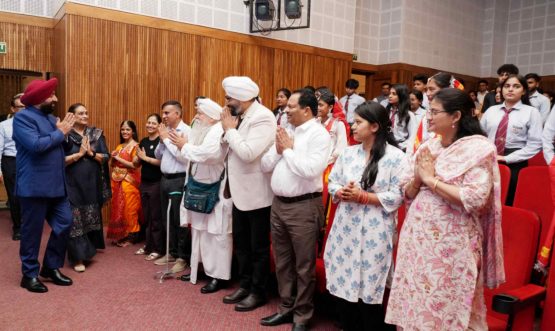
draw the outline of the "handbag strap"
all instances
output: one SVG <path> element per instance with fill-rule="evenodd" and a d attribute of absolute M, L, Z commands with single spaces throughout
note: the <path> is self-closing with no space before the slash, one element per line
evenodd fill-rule
<path fill-rule="evenodd" d="M 220 182 L 224 179 L 225 175 L 225 172 L 226 168 L 224 165 L 224 167 L 221 174 L 219 179 L 218 182 Z M 191 178 L 194 179 L 193 176 L 193 174 L 191 172 L 193 162 L 191 161 L 190 161 L 188 173 Z M 197 168 L 198 170 L 198 167 Z"/>

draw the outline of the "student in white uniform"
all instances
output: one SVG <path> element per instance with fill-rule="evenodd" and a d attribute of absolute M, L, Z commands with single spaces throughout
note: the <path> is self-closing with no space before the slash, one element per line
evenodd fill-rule
<path fill-rule="evenodd" d="M 389 100 L 389 104 L 386 108 L 392 124 L 392 131 L 400 149 L 405 151 L 409 141 L 411 141 L 416 133 L 417 126 L 418 124 L 414 113 L 410 111 L 410 99 L 408 87 L 404 84 L 395 84 L 390 88 Z"/>
<path fill-rule="evenodd" d="M 511 170 L 511 177 L 506 204 L 512 205 L 518 177 L 519 170 L 526 167 L 529 159 L 536 155 L 541 149 L 542 121 L 538 110 L 529 104 L 526 86 L 526 80 L 521 76 L 511 74 L 502 87 L 502 94 L 504 101 L 499 105 L 491 106 L 481 119 L 480 124 L 490 140 L 497 146 L 498 160 L 507 164 Z"/>
<path fill-rule="evenodd" d="M 538 91 L 539 85 L 540 85 L 541 77 L 535 73 L 528 73 L 525 77 L 527 84 L 528 91 L 530 104 L 534 107 L 539 111 L 542 118 L 542 123 L 544 124 L 549 116 L 550 108 L 550 100 Z"/>

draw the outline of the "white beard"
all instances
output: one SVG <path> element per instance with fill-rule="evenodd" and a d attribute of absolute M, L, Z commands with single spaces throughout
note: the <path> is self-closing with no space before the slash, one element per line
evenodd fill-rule
<path fill-rule="evenodd" d="M 201 145 L 209 130 L 211 129 L 212 125 L 207 124 L 199 120 L 196 120 L 190 134 L 190 141 L 191 141 L 193 145 Z"/>

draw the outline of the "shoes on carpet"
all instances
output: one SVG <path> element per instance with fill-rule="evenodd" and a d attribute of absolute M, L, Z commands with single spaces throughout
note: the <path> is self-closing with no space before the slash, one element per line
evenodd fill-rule
<path fill-rule="evenodd" d="M 293 321 L 293 317 L 292 313 L 283 314 L 283 315 L 279 313 L 275 313 L 275 314 L 265 317 L 260 320 L 260 324 L 264 326 L 275 326 L 287 323 L 292 323 Z"/>
<path fill-rule="evenodd" d="M 80 261 L 81 262 L 76 263 L 73 268 L 77 272 L 84 272 L 86 269 L 85 265 Z"/>
<path fill-rule="evenodd" d="M 144 246 L 140 248 L 133 254 L 138 255 L 146 255 L 145 246 Z"/>
<path fill-rule="evenodd" d="M 157 259 L 154 263 L 156 265 L 164 265 L 167 263 L 175 263 L 176 261 L 176 260 L 173 256 L 169 255 L 166 255 L 162 257 Z"/>
<path fill-rule="evenodd" d="M 18 229 L 14 229 L 13 231 L 12 240 L 17 241 L 19 241 L 21 238 L 20 230 Z"/>
<path fill-rule="evenodd" d="M 189 282 L 191 278 L 191 275 L 189 274 L 183 274 L 185 275 L 181 275 L 181 276 L 177 278 L 180 280 L 185 282 Z"/>
<path fill-rule="evenodd" d="M 170 272 L 174 274 L 179 273 L 185 270 L 188 266 L 187 262 L 183 259 L 181 258 L 177 258 L 174 265 L 170 270 Z"/>
<path fill-rule="evenodd" d="M 36 277 L 29 277 L 23 276 L 20 285 L 21 287 L 26 289 L 31 292 L 38 293 L 43 293 L 48 292 L 48 288 Z"/>
<path fill-rule="evenodd" d="M 259 307 L 264 305 L 267 301 L 265 297 L 257 294 L 251 293 L 245 298 L 238 303 L 237 303 L 235 307 L 235 311 L 241 312 L 245 312 L 254 310 Z"/>
<path fill-rule="evenodd" d="M 223 297 L 223 303 L 228 304 L 234 304 L 238 303 L 249 295 L 250 291 L 246 289 L 240 287 L 232 293 Z"/>
<path fill-rule="evenodd" d="M 308 326 L 306 324 L 298 323 L 294 323 L 291 330 L 294 331 L 306 331 L 308 330 Z"/>
<path fill-rule="evenodd" d="M 151 253 L 145 257 L 145 260 L 148 261 L 156 260 L 156 259 L 160 258 L 161 255 L 159 253 L 153 252 Z"/>
<path fill-rule="evenodd" d="M 59 269 L 51 269 L 44 267 L 40 271 L 39 275 L 44 278 L 46 278 L 52 280 L 54 284 L 62 286 L 69 286 L 73 283 L 71 279 L 60 272 Z"/>
<path fill-rule="evenodd" d="M 203 287 L 201 288 L 200 292 L 204 294 L 214 293 L 218 291 L 223 288 L 225 288 L 226 282 L 225 280 L 222 280 L 214 278 L 212 280 Z"/>

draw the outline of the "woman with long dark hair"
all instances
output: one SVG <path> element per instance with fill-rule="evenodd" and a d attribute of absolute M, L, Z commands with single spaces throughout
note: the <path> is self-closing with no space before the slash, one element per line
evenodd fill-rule
<path fill-rule="evenodd" d="M 325 249 L 324 257 L 327 279 L 327 288 L 333 296 L 340 298 L 340 318 L 344 330 L 383 330 L 385 326 L 382 305 L 386 284 L 392 273 L 392 257 L 396 212 L 404 197 L 399 183 L 400 177 L 406 165 L 406 156 L 397 146 L 396 142 L 391 132 L 391 123 L 386 109 L 377 102 L 370 101 L 362 104 L 356 108 L 353 129 L 353 137 L 362 144 L 347 147 L 336 162 L 329 178 L 329 192 L 335 202 L 339 203 Z"/>
<path fill-rule="evenodd" d="M 473 112 L 474 104 L 467 93 L 453 88 L 445 88 L 434 95 L 427 113 L 430 128 L 437 136 L 428 140 L 418 149 L 408 171 L 401 181 L 408 204 L 407 214 L 400 233 L 395 272 L 385 321 L 407 330 L 421 329 L 438 330 L 487 330 L 486 309 L 483 294 L 483 286 L 494 288 L 504 282 L 501 223 L 500 178 L 494 145 L 485 137 Z"/>
<path fill-rule="evenodd" d="M 410 93 L 408 87 L 404 84 L 395 84 L 390 88 L 389 103 L 386 109 L 389 113 L 389 117 L 392 123 L 392 129 L 393 135 L 401 149 L 405 151 L 408 143 L 416 133 L 417 125 L 417 121 L 414 113 L 410 111 Z"/>
<path fill-rule="evenodd" d="M 528 160 L 536 155 L 542 148 L 542 128 L 543 122 L 539 111 L 530 105 L 525 77 L 511 74 L 502 84 L 502 94 L 503 100 L 501 104 L 492 106 L 485 112 L 480 121 L 483 130 L 487 133 L 488 137 L 496 146 L 499 161 L 505 162 L 511 170 L 511 176 L 506 204 L 512 206 L 519 171 L 528 165 Z"/>
<path fill-rule="evenodd" d="M 63 144 L 65 155 L 65 170 L 68 196 L 72 210 L 73 221 L 67 248 L 68 259 L 76 272 L 85 272 L 85 263 L 92 259 L 98 249 L 105 249 L 102 221 L 102 206 L 111 196 L 109 173 L 107 162 L 109 155 L 102 129 L 89 126 L 89 117 L 87 108 L 81 102 L 69 106 L 68 112 L 75 114 L 76 120 L 72 129 L 68 134 Z"/>
<path fill-rule="evenodd" d="M 111 178 L 111 185 L 113 194 L 112 199 L 110 221 L 108 225 L 107 237 L 115 240 L 114 244 L 120 247 L 125 247 L 137 241 L 140 228 L 139 223 L 139 219 L 141 215 L 141 199 L 139 189 L 141 178 L 141 173 L 139 168 L 133 161 L 137 153 L 138 145 L 137 129 L 134 121 L 124 120 L 120 126 L 120 143 L 111 154 L 112 157 L 111 162 L 112 169 Z"/>

